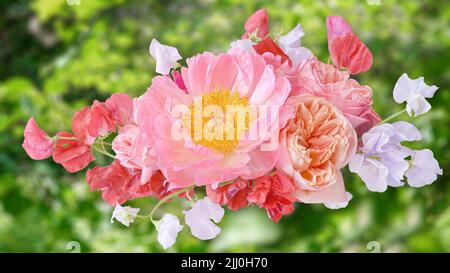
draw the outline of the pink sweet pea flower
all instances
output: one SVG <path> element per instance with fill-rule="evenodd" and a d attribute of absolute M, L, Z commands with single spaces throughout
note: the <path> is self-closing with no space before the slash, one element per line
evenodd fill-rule
<path fill-rule="evenodd" d="M 88 129 L 90 125 L 91 119 L 91 114 L 90 109 L 89 107 L 85 107 L 75 113 L 72 119 L 72 129 L 73 133 L 77 140 L 87 145 L 92 145 L 95 141 L 95 137 L 89 135 Z"/>
<path fill-rule="evenodd" d="M 299 95 L 288 99 L 282 113 L 288 117 L 286 127 L 280 132 L 280 140 L 283 145 L 278 146 L 280 150 L 277 168 L 294 180 L 298 189 L 296 197 L 300 201 L 306 203 L 339 203 L 347 201 L 342 176 L 340 169 L 347 165 L 355 153 L 357 146 L 357 138 L 356 133 L 350 123 L 336 107 L 324 99 L 308 95 Z"/>
<path fill-rule="evenodd" d="M 278 151 L 261 151 L 261 144 L 279 132 L 277 117 L 279 109 L 286 99 L 290 90 L 288 80 L 274 73 L 274 67 L 267 64 L 262 56 L 256 55 L 234 48 L 230 53 L 215 55 L 207 52 L 193 57 L 187 60 L 187 67 L 182 69 L 182 75 L 188 94 L 179 88 L 170 78 L 163 76 L 155 77 L 150 88 L 136 103 L 136 120 L 141 131 L 149 136 L 149 146 L 154 148 L 158 166 L 169 181 L 179 188 L 194 184 L 205 185 L 231 180 L 240 176 L 245 179 L 252 179 L 265 174 L 274 167 Z M 248 132 L 237 138 L 235 134 L 231 140 L 225 138 L 209 140 L 203 135 L 206 130 L 215 129 L 204 125 L 221 124 L 223 116 L 217 115 L 213 123 L 209 122 L 211 118 L 203 124 L 194 123 L 191 117 L 194 101 L 203 101 L 205 110 L 209 105 L 218 106 L 226 112 L 226 106 L 262 107 L 269 106 L 274 114 L 263 125 L 268 128 L 255 138 L 251 138 Z M 249 128 L 261 122 L 262 116 L 248 123 Z M 201 131 L 197 138 L 195 131 Z M 189 127 L 193 130 L 182 129 Z M 186 113 L 188 118 L 186 123 Z"/>
<path fill-rule="evenodd" d="M 53 160 L 57 163 L 61 164 L 67 171 L 73 173 L 81 170 L 85 168 L 89 163 L 95 159 L 92 153 L 90 145 L 87 145 L 77 140 L 73 134 L 66 132 L 61 132 L 56 135 L 58 137 L 56 142 L 55 149 L 53 153 Z"/>
<path fill-rule="evenodd" d="M 115 124 L 122 126 L 124 126 L 132 122 L 133 118 L 133 101 L 129 95 L 124 93 L 115 93 L 109 98 L 105 101 L 105 105 L 109 112 L 110 112 L 112 117 Z"/>
<path fill-rule="evenodd" d="M 24 133 L 24 141 L 22 146 L 30 157 L 35 160 L 42 160 L 47 158 L 51 156 L 53 151 L 53 142 L 47 134 L 43 130 L 39 128 L 38 124 L 35 121 L 33 116 L 28 121 L 25 128 Z"/>
<path fill-rule="evenodd" d="M 340 69 L 342 67 L 347 68 L 353 75 L 369 70 L 373 62 L 373 58 L 371 52 L 353 32 L 351 27 L 342 17 L 336 16 L 329 16 L 327 19 L 327 23 L 328 41 L 330 54 L 334 64 Z"/>
<path fill-rule="evenodd" d="M 265 38 L 268 34 L 268 19 L 267 10 L 265 9 L 259 9 L 249 17 L 245 23 L 244 27 L 246 31 L 247 32 L 242 35 L 242 39 L 245 39 L 249 38 L 250 34 L 251 34 L 256 31 L 256 35 L 261 38 Z"/>
<path fill-rule="evenodd" d="M 243 179 L 238 178 L 233 182 L 229 184 L 215 188 L 211 185 L 206 185 L 206 192 L 209 198 L 216 203 L 223 205 L 228 205 L 229 209 L 235 211 L 247 206 L 248 205 L 247 196 L 249 192 L 251 182 Z"/>
<path fill-rule="evenodd" d="M 113 117 L 111 113 L 108 109 L 105 103 L 101 103 L 97 101 L 94 101 L 90 109 L 90 120 L 87 130 L 88 128 L 89 135 L 93 137 L 106 136 L 110 132 L 115 130 L 115 123 Z"/>
<path fill-rule="evenodd" d="M 125 201 L 152 195 L 151 183 L 146 183 L 145 185 L 141 185 L 140 180 L 140 172 L 134 173 L 133 170 L 126 168 L 120 164 L 120 162 L 116 160 L 110 166 L 97 166 L 91 169 L 86 172 L 86 180 L 90 187 L 91 191 L 96 190 L 101 190 L 103 199 L 111 205 L 113 206 L 124 203 Z M 165 179 L 160 173 L 154 175 L 151 179 L 156 179 L 152 182 L 162 183 Z"/>
<path fill-rule="evenodd" d="M 248 196 L 248 201 L 259 206 L 260 208 L 264 208 L 267 212 L 269 218 L 276 222 L 280 220 L 283 215 L 287 215 L 293 212 L 294 208 L 294 202 L 296 201 L 295 194 L 296 187 L 290 178 L 281 172 L 277 171 L 275 173 L 266 175 L 256 179 L 252 188 Z"/>
<path fill-rule="evenodd" d="M 280 56 L 281 58 L 281 63 L 283 63 L 290 60 L 289 59 L 289 58 L 283 51 L 271 38 L 267 37 L 262 40 L 262 41 L 255 45 L 253 47 L 258 54 L 262 55 L 267 52 L 271 53 L 275 56 Z"/>

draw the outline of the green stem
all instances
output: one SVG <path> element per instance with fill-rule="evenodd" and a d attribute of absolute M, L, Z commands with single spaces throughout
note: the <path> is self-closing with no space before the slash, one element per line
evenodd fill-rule
<path fill-rule="evenodd" d="M 394 114 L 393 114 L 380 122 L 378 125 L 385 123 L 387 123 L 387 122 L 392 120 L 406 112 L 406 109 L 405 109 L 401 111 Z"/>
<path fill-rule="evenodd" d="M 92 144 L 92 148 L 98 152 L 99 152 L 113 159 L 115 159 L 115 156 L 108 152 L 104 150 L 100 149 L 97 147 L 93 145 Z"/>
<path fill-rule="evenodd" d="M 186 188 L 184 188 L 162 198 L 155 206 L 150 213 L 150 214 L 144 216 L 140 216 L 140 218 L 150 218 L 150 219 L 154 224 L 155 222 L 153 216 L 157 209 L 163 204 L 169 200 L 173 198 L 194 188 L 194 185 Z"/>

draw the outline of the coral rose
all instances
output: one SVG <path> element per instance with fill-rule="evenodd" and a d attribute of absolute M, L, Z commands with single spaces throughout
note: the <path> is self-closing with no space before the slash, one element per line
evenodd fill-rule
<path fill-rule="evenodd" d="M 340 171 L 350 160 L 356 151 L 357 143 L 356 132 L 340 110 L 324 99 L 308 95 L 300 95 L 289 98 L 283 110 L 283 120 L 286 120 L 286 127 L 281 131 L 280 136 L 281 145 L 279 147 L 280 152 L 277 167 L 294 180 L 298 189 L 296 197 L 300 201 L 306 203 L 321 203 L 325 202 L 334 203 L 346 201 L 345 189 Z"/>

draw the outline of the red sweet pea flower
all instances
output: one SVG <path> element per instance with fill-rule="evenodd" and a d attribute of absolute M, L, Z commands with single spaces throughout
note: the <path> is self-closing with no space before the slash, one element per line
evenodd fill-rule
<path fill-rule="evenodd" d="M 247 206 L 248 205 L 247 196 L 249 192 L 249 181 L 242 179 L 238 178 L 235 182 L 228 184 L 224 186 L 220 186 L 215 189 L 213 189 L 211 185 L 206 185 L 206 192 L 209 198 L 216 203 L 223 205 L 228 204 L 229 209 L 235 211 Z"/>
<path fill-rule="evenodd" d="M 269 52 L 276 56 L 280 56 L 281 58 L 281 63 L 284 63 L 285 61 L 289 61 L 289 58 L 283 51 L 271 38 L 267 37 L 262 40 L 262 41 L 252 47 L 256 50 L 255 51 L 260 55 L 263 55 L 264 53 Z"/>
<path fill-rule="evenodd" d="M 265 38 L 268 34 L 268 19 L 267 10 L 265 9 L 259 9 L 249 17 L 245 23 L 244 27 L 246 31 L 247 32 L 242 35 L 242 39 L 247 39 L 251 33 L 257 31 L 257 36 L 261 38 Z"/>
<path fill-rule="evenodd" d="M 73 173 L 81 170 L 85 168 L 89 163 L 95 159 L 92 153 L 90 145 L 87 145 L 77 140 L 73 134 L 66 132 L 60 132 L 55 135 L 59 138 L 56 140 L 55 150 L 53 153 L 53 160 L 57 163 L 61 164 L 67 171 Z"/>
<path fill-rule="evenodd" d="M 278 222 L 282 215 L 287 215 L 293 212 L 295 199 L 294 195 L 295 191 L 295 187 L 292 181 L 287 176 L 282 173 L 277 171 L 272 175 L 266 175 L 256 179 L 247 199 L 250 202 L 256 204 L 261 208 L 266 209 L 268 215 L 274 222 Z"/>
<path fill-rule="evenodd" d="M 352 75 L 367 71 L 372 67 L 373 59 L 371 52 L 353 32 L 351 27 L 341 16 L 329 16 L 327 19 L 327 23 L 328 41 L 330 54 L 334 64 L 339 68 L 343 67 L 348 69 Z"/>
<path fill-rule="evenodd" d="M 115 160 L 110 166 L 97 166 L 87 171 L 86 176 L 87 183 L 89 184 L 91 191 L 96 190 L 101 190 L 103 199 L 111 205 L 121 204 L 128 200 L 130 200 L 146 196 L 150 196 L 152 192 L 148 184 L 141 185 L 140 180 L 140 173 L 132 173 L 129 169 L 122 166 L 119 161 Z"/>
<path fill-rule="evenodd" d="M 121 204 L 127 201 L 147 196 L 154 196 L 160 199 L 179 190 L 180 189 L 170 189 L 165 177 L 164 177 L 160 171 L 155 172 L 149 180 L 149 181 L 143 184 L 141 182 L 141 172 L 134 169 L 127 168 L 121 165 L 119 161 L 115 160 L 110 166 L 97 166 L 87 171 L 86 176 L 87 183 L 89 184 L 91 191 L 96 190 L 102 190 L 102 198 L 111 205 Z M 179 196 L 182 197 L 186 197 L 188 196 L 184 193 Z M 188 195 L 194 193 L 191 190 Z"/>
<path fill-rule="evenodd" d="M 87 130 L 88 128 L 89 135 L 93 137 L 104 136 L 110 132 L 115 130 L 115 123 L 112 116 L 111 112 L 107 108 L 105 103 L 101 103 L 97 101 L 94 101 L 90 109 L 90 120 Z"/>
<path fill-rule="evenodd" d="M 35 160 L 40 160 L 45 159 L 51 156 L 53 151 L 53 142 L 47 134 L 43 130 L 39 128 L 38 124 L 37 124 L 32 116 L 28 121 L 25 128 L 24 133 L 24 141 L 22 146 L 30 157 Z"/>
<path fill-rule="evenodd" d="M 105 101 L 105 105 L 107 109 L 111 114 L 113 120 L 116 125 L 124 126 L 128 124 L 132 121 L 133 117 L 133 102 L 131 98 L 128 94 L 122 93 L 115 93 L 109 98 Z"/>
<path fill-rule="evenodd" d="M 75 113 L 72 120 L 72 130 L 74 135 L 80 142 L 85 144 L 87 145 L 91 145 L 95 142 L 95 137 L 90 136 L 87 129 L 90 125 L 91 118 L 90 109 L 89 107 L 85 107 Z"/>

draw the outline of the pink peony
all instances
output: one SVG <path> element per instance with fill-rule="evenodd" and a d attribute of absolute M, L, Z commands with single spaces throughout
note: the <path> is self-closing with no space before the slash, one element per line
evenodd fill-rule
<path fill-rule="evenodd" d="M 77 140 L 73 134 L 66 132 L 61 132 L 56 135 L 58 137 L 55 146 L 55 150 L 53 153 L 53 160 L 57 163 L 61 164 L 67 171 L 73 173 L 81 170 L 85 168 L 89 163 L 95 159 L 92 153 L 90 145 L 87 145 Z"/>
<path fill-rule="evenodd" d="M 276 171 L 275 173 L 262 176 L 256 179 L 253 184 L 254 184 L 247 198 L 249 202 L 256 204 L 261 208 L 266 209 L 268 215 L 274 222 L 278 222 L 281 219 L 282 215 L 287 215 L 293 212 L 294 208 L 294 202 L 296 201 L 295 194 L 296 189 L 291 179 L 283 173 Z"/>
<path fill-rule="evenodd" d="M 356 151 L 357 143 L 356 133 L 349 122 L 339 110 L 326 100 L 309 95 L 299 95 L 288 99 L 282 114 L 288 117 L 286 126 L 280 133 L 280 140 L 283 145 L 279 146 L 280 152 L 277 167 L 295 181 L 297 186 L 297 199 L 305 203 L 336 203 L 346 201 L 345 189 L 340 171 L 350 160 Z"/>
<path fill-rule="evenodd" d="M 171 183 L 179 187 L 183 187 L 194 184 L 203 185 L 231 180 L 240 176 L 245 179 L 253 179 L 266 173 L 274 167 L 278 151 L 262 151 L 260 145 L 278 133 L 277 111 L 285 101 L 290 89 L 289 83 L 285 78 L 275 74 L 273 66 L 267 64 L 262 56 L 254 55 L 235 48 L 231 53 L 216 55 L 205 53 L 187 59 L 188 68 L 182 68 L 182 76 L 188 92 L 187 94 L 182 90 L 168 77 L 155 77 L 150 88 L 136 103 L 136 120 L 141 131 L 149 136 L 148 145 L 154 148 L 158 166 Z M 200 124 L 195 122 L 194 102 L 200 102 L 203 107 L 200 111 L 216 106 L 225 113 L 227 106 L 244 109 L 266 106 L 271 106 L 272 115 L 262 124 L 263 117 L 258 116 L 253 120 L 248 119 L 242 120 L 246 128 L 261 124 L 268 128 L 253 138 L 247 130 L 238 136 L 232 124 L 228 129 L 233 133 L 225 136 L 226 130 L 218 137 L 209 138 L 211 132 L 223 127 L 225 115 L 206 114 Z"/>
<path fill-rule="evenodd" d="M 288 77 L 291 82 L 292 86 L 291 96 L 302 94 L 310 94 L 318 97 L 322 97 L 334 104 L 337 108 L 341 110 L 350 122 L 360 136 L 367 131 L 381 120 L 372 107 L 372 91 L 370 87 L 361 85 L 355 80 L 349 78 L 349 73 L 338 69 L 334 66 L 323 63 L 315 58 L 313 58 L 299 67 L 297 72 L 293 73 L 291 77 Z"/>
<path fill-rule="evenodd" d="M 28 121 L 25 128 L 24 133 L 24 141 L 22 146 L 30 157 L 35 160 L 40 160 L 45 159 L 51 156 L 53 151 L 53 142 L 47 134 L 43 130 L 39 128 L 38 124 L 37 124 L 32 116 Z"/>
<path fill-rule="evenodd" d="M 116 159 L 120 161 L 121 165 L 128 168 L 138 169 L 142 170 L 142 183 L 146 183 L 156 169 L 156 160 L 154 156 L 154 152 L 152 148 L 147 146 L 146 135 L 141 133 L 138 126 L 131 123 L 120 129 L 119 133 L 112 143 L 112 148 L 116 155 Z"/>
<path fill-rule="evenodd" d="M 249 17 L 245 23 L 244 27 L 246 31 L 247 32 L 242 35 L 242 39 L 246 39 L 249 38 L 250 34 L 251 34 L 256 31 L 256 35 L 261 38 L 265 38 L 268 34 L 268 17 L 267 10 L 265 9 L 259 9 Z"/>
<path fill-rule="evenodd" d="M 210 185 L 206 185 L 206 192 L 209 198 L 216 203 L 223 205 L 228 205 L 229 209 L 235 211 L 247 206 L 248 204 L 247 198 L 250 188 L 251 182 L 243 179 L 236 179 L 235 181 L 229 184 L 215 188 Z"/>

